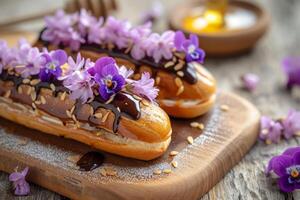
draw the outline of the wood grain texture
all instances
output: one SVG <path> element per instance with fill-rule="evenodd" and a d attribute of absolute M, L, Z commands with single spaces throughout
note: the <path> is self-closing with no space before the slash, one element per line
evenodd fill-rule
<path fill-rule="evenodd" d="M 300 55 L 300 1 L 296 0 L 254 0 L 269 11 L 272 17 L 272 22 L 270 31 L 260 42 L 252 52 L 236 57 L 224 59 L 206 59 L 206 65 L 215 76 L 219 83 L 219 88 L 226 90 L 233 91 L 246 98 L 255 104 L 264 115 L 268 115 L 275 118 L 285 115 L 290 108 L 300 109 L 300 97 L 299 93 L 290 94 L 283 89 L 284 79 L 280 66 L 281 59 L 288 55 Z M 249 200 L 253 199 L 264 200 L 269 199 L 273 200 L 294 199 L 300 199 L 300 192 L 296 192 L 289 194 L 284 194 L 278 191 L 277 187 L 266 178 L 263 173 L 264 167 L 271 157 L 280 153 L 285 149 L 292 146 L 300 145 L 300 138 L 294 138 L 288 141 L 283 141 L 277 145 L 268 145 L 258 142 L 239 164 L 235 167 L 212 189 L 207 194 L 200 199 L 203 200 Z M 10 200 L 14 199 L 39 200 L 49 199 L 58 200 L 62 197 L 39 186 L 32 185 L 32 193 L 29 197 L 18 198 L 14 197 L 8 190 L 9 186 L 7 174 L 0 172 L 0 199 L 6 199 Z M 43 7 L 45 0 L 41 1 L 42 6 L 39 6 L 38 3 L 30 4 L 33 0 L 22 1 L 2 0 L 0 8 L 0 15 L 2 20 L 15 14 L 29 12 Z M 127 1 L 120 1 L 120 10 L 123 17 L 134 21 L 138 21 L 139 12 L 147 9 L 152 1 L 129 0 Z M 246 92 L 240 88 L 239 76 L 248 72 L 253 72 L 260 75 L 262 81 L 257 91 L 253 94 Z M 164 5 L 173 6 L 182 0 L 163 0 Z M 163 30 L 166 26 L 166 20 L 161 20 L 157 26 L 158 30 Z M 26 27 L 17 27 L 29 30 L 33 26 L 29 25 Z M 55 2 L 47 0 L 52 4 Z M 28 9 L 23 9 L 27 5 Z"/>
<path fill-rule="evenodd" d="M 0 118 L 0 170 L 11 173 L 16 167 L 30 166 L 29 180 L 73 199 L 80 199 L 95 200 L 100 198 L 107 199 L 173 199 L 196 199 L 204 194 L 220 180 L 244 155 L 250 149 L 257 137 L 260 114 L 254 106 L 243 99 L 233 94 L 222 93 L 217 96 L 217 102 L 213 110 L 204 116 L 193 120 L 172 120 L 172 126 L 173 130 L 172 141 L 166 153 L 158 159 L 146 162 L 107 154 L 104 165 L 97 169 L 90 172 L 82 172 L 77 169 L 75 157 L 79 157 L 85 153 L 94 150 L 89 147 L 77 142 L 59 137 L 55 137 L 32 130 Z M 103 176 L 100 171 L 112 167 L 116 172 L 117 176 Z M 189 126 L 192 121 L 203 123 L 205 127 L 203 131 Z M 172 169 L 172 174 L 153 175 L 153 172 L 157 169 L 161 170 Z M 188 144 L 187 136 L 195 138 L 193 144 Z M 221 105 L 227 105 L 230 109 L 225 112 L 221 109 Z M 169 156 L 170 152 L 175 150 L 180 153 L 175 156 Z M 179 164 L 177 168 L 172 167 L 170 163 L 175 161 Z"/>

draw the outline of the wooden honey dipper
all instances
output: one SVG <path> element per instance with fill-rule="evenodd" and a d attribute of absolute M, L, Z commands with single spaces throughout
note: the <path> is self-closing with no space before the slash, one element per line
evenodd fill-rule
<path fill-rule="evenodd" d="M 111 11 L 113 11 L 117 9 L 116 1 L 114 0 L 70 0 L 65 4 L 64 9 L 66 12 L 70 13 L 78 11 L 83 8 L 91 12 L 91 14 L 97 17 L 104 16 L 102 17 L 107 17 Z M 0 23 L 0 28 L 1 28 L 14 25 L 25 22 L 38 19 L 48 15 L 52 15 L 56 12 L 57 8 L 54 9 L 40 12 L 41 13 L 36 13 L 26 16 L 11 19 Z"/>

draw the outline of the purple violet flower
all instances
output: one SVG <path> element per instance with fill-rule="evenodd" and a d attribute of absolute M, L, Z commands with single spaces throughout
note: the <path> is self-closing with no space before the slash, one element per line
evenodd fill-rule
<path fill-rule="evenodd" d="M 29 194 L 30 192 L 30 187 L 28 183 L 25 179 L 27 174 L 29 170 L 29 168 L 27 167 L 21 172 L 15 172 L 11 173 L 9 177 L 9 181 L 13 182 L 14 192 L 15 195 L 20 196 L 24 196 Z"/>
<path fill-rule="evenodd" d="M 168 59 L 171 59 L 173 55 L 172 52 L 174 48 L 174 39 L 175 33 L 172 31 L 167 31 L 160 35 L 156 33 L 153 33 L 149 36 L 145 42 L 145 44 L 147 47 L 147 55 L 154 58 L 154 60 L 157 64 L 162 58 Z"/>
<path fill-rule="evenodd" d="M 178 51 L 184 51 L 186 54 L 186 61 L 189 62 L 195 61 L 201 63 L 203 63 L 204 62 L 205 54 L 204 50 L 200 48 L 199 47 L 199 43 L 197 35 L 193 34 L 190 34 L 189 39 L 186 39 L 182 31 L 177 31 L 175 34 L 175 38 L 174 40 L 175 46 Z"/>
<path fill-rule="evenodd" d="M 274 172 L 279 178 L 278 183 L 279 188 L 284 192 L 291 192 L 295 190 L 296 189 L 300 189 L 300 147 L 295 147 L 287 149 L 282 155 L 281 155 L 273 157 L 269 162 L 269 163 L 266 170 L 266 174 L 269 176 L 270 172 Z"/>
<path fill-rule="evenodd" d="M 119 74 L 125 78 L 125 80 L 126 80 L 131 81 L 127 79 L 129 79 L 129 77 L 135 72 L 131 69 L 128 69 L 124 66 L 122 66 L 118 68 Z"/>
<path fill-rule="evenodd" d="M 145 73 L 143 73 L 140 80 L 134 81 L 132 83 L 133 87 L 132 89 L 133 93 L 137 94 L 138 95 L 148 99 L 149 101 L 153 102 L 156 97 L 157 97 L 158 93 L 158 89 L 154 87 L 154 79 L 150 78 L 150 74 L 147 72 Z"/>
<path fill-rule="evenodd" d="M 287 82 L 286 85 L 287 89 L 291 89 L 294 85 L 296 85 L 300 86 L 300 57 L 288 57 L 283 60 L 282 65 L 283 69 L 286 74 L 287 78 Z"/>
<path fill-rule="evenodd" d="M 102 57 L 96 61 L 95 66 L 89 69 L 88 72 L 93 76 L 94 76 L 95 80 L 99 85 L 99 93 L 103 100 L 107 101 L 110 97 L 118 92 L 122 89 L 125 84 L 125 79 L 119 72 L 119 70 L 114 59 L 110 57 Z"/>
<path fill-rule="evenodd" d="M 41 80 L 46 82 L 51 80 L 55 80 L 56 79 L 62 75 L 62 71 L 61 66 L 65 64 L 67 61 L 67 55 L 65 51 L 61 50 L 56 50 L 54 51 L 49 52 L 51 53 L 46 53 L 42 54 L 43 60 L 43 61 L 39 76 Z"/>
<path fill-rule="evenodd" d="M 243 82 L 243 87 L 247 90 L 251 92 L 253 92 L 256 88 L 260 80 L 260 78 L 255 74 L 250 73 L 243 75 L 241 78 L 242 84 Z"/>
<path fill-rule="evenodd" d="M 295 135 L 299 135 L 300 133 L 300 112 L 298 112 L 294 110 L 290 110 L 286 118 L 282 120 L 283 131 L 283 135 L 287 140 Z"/>
<path fill-rule="evenodd" d="M 40 53 L 38 48 L 34 47 L 36 48 L 31 47 L 29 43 L 28 42 L 24 40 L 19 40 L 19 45 L 17 49 L 15 49 L 16 53 L 16 59 L 14 63 L 13 61 L 13 64 L 17 73 L 20 73 L 23 78 L 27 78 L 28 76 L 33 75 L 39 74 L 40 70 L 41 64 L 43 60 Z"/>
<path fill-rule="evenodd" d="M 262 116 L 261 119 L 260 136 L 259 134 L 260 139 L 264 141 L 268 144 L 274 143 L 278 143 L 280 140 L 283 127 L 282 126 L 279 122 L 274 121 L 268 117 L 264 116 Z"/>

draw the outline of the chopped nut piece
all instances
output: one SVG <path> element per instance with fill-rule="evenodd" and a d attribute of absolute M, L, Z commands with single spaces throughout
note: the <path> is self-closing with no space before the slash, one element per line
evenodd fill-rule
<path fill-rule="evenodd" d="M 173 54 L 176 55 L 178 58 L 183 59 L 185 58 L 185 54 L 184 53 L 176 52 Z"/>
<path fill-rule="evenodd" d="M 220 106 L 220 109 L 223 111 L 228 111 L 229 110 L 229 106 L 224 104 Z"/>
<path fill-rule="evenodd" d="M 166 68 L 168 68 L 174 65 L 174 62 L 170 61 L 168 62 L 163 66 Z"/>
<path fill-rule="evenodd" d="M 69 118 L 72 118 L 72 115 L 70 111 L 68 110 L 66 110 L 66 113 Z"/>
<path fill-rule="evenodd" d="M 29 141 L 27 140 L 29 139 L 24 139 L 26 138 L 22 139 L 16 143 L 18 143 L 18 144 L 23 146 L 27 145 Z"/>
<path fill-rule="evenodd" d="M 177 71 L 182 69 L 184 65 L 184 63 L 183 62 L 179 62 L 179 63 L 175 65 L 174 69 Z"/>
<path fill-rule="evenodd" d="M 184 86 L 183 85 L 179 87 L 176 94 L 177 96 L 184 92 Z"/>
<path fill-rule="evenodd" d="M 68 156 L 67 159 L 69 161 L 75 163 L 80 159 L 81 155 L 71 155 L 73 156 Z"/>
<path fill-rule="evenodd" d="M 178 165 L 177 161 L 172 161 L 171 163 L 174 168 L 177 168 L 178 166 Z"/>
<path fill-rule="evenodd" d="M 157 86 L 160 82 L 161 78 L 158 76 L 157 76 L 155 80 Z"/>
<path fill-rule="evenodd" d="M 11 94 L 11 90 L 8 90 L 4 95 L 5 98 L 9 98 Z"/>
<path fill-rule="evenodd" d="M 76 123 L 77 121 L 76 116 L 73 114 L 72 117 L 72 118 Z"/>
<path fill-rule="evenodd" d="M 170 169 L 165 169 L 164 168 L 163 173 L 168 174 L 172 173 L 172 170 Z"/>
<path fill-rule="evenodd" d="M 36 103 L 32 103 L 32 107 L 35 109 L 37 109 L 37 108 L 35 104 Z"/>
<path fill-rule="evenodd" d="M 100 174 L 103 176 L 107 176 L 106 170 L 103 168 L 101 169 L 100 170 Z"/>
<path fill-rule="evenodd" d="M 30 95 L 32 90 L 32 87 L 29 87 L 26 93 L 28 95 Z"/>
<path fill-rule="evenodd" d="M 200 129 L 201 130 L 205 129 L 204 128 L 204 124 L 196 122 L 191 122 L 190 125 L 191 127 Z"/>
<path fill-rule="evenodd" d="M 26 84 L 30 83 L 30 80 L 28 79 L 23 79 L 22 83 L 23 82 L 25 84 Z"/>
<path fill-rule="evenodd" d="M 143 105 L 148 106 L 151 104 L 147 101 L 148 100 L 142 99 L 142 101 L 141 101 Z"/>
<path fill-rule="evenodd" d="M 193 139 L 190 135 L 189 137 L 188 135 L 187 140 L 189 144 L 193 144 Z"/>
<path fill-rule="evenodd" d="M 171 156 L 175 156 L 180 152 L 175 151 L 171 151 L 169 155 Z"/>
<path fill-rule="evenodd" d="M 158 175 L 159 175 L 163 172 L 159 169 L 155 169 L 153 172 L 153 174 Z"/>
<path fill-rule="evenodd" d="M 107 120 L 109 113 L 108 111 L 103 117 L 101 121 L 103 123 Z"/>
<path fill-rule="evenodd" d="M 34 102 L 36 105 L 40 105 L 41 103 L 41 101 L 36 101 Z"/>
<path fill-rule="evenodd" d="M 98 119 L 102 118 L 102 116 L 103 116 L 101 112 L 97 113 L 96 114 L 95 112 L 94 117 Z"/>
<path fill-rule="evenodd" d="M 138 100 L 142 100 L 142 98 L 136 95 L 133 95 L 134 98 Z"/>
<path fill-rule="evenodd" d="M 54 91 L 56 90 L 56 88 L 54 84 L 52 82 L 50 85 L 51 90 Z"/>
<path fill-rule="evenodd" d="M 44 96 L 40 96 L 40 99 L 42 104 L 46 104 L 46 100 Z"/>
<path fill-rule="evenodd" d="M 183 84 L 181 79 L 177 77 L 175 79 L 175 83 L 177 87 L 181 87 Z"/>
<path fill-rule="evenodd" d="M 35 101 L 37 96 L 35 92 L 36 91 L 32 91 L 31 93 L 31 97 L 32 101 Z"/>
<path fill-rule="evenodd" d="M 117 171 L 114 169 L 110 167 L 106 168 L 105 167 L 106 174 L 109 176 L 116 176 L 117 175 Z"/>
<path fill-rule="evenodd" d="M 17 90 L 19 94 L 22 94 L 23 92 L 22 87 L 20 85 Z"/>
<path fill-rule="evenodd" d="M 34 79 L 30 81 L 30 85 L 34 86 L 35 85 L 36 85 L 41 81 L 38 79 Z"/>
<path fill-rule="evenodd" d="M 75 109 L 75 105 L 71 108 L 70 113 L 73 114 Z"/>
<path fill-rule="evenodd" d="M 64 91 L 60 97 L 60 100 L 63 101 L 65 100 L 66 96 L 67 93 L 65 92 Z"/>
<path fill-rule="evenodd" d="M 181 77 L 185 76 L 184 75 L 183 71 L 177 71 L 177 75 Z"/>

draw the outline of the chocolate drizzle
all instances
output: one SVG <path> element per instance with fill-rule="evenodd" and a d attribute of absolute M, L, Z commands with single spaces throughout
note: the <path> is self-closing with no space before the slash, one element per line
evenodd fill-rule
<path fill-rule="evenodd" d="M 118 50 L 120 49 L 115 48 L 111 50 L 104 48 L 97 44 L 81 44 L 80 49 L 80 50 L 84 50 L 91 51 L 99 53 L 104 53 L 112 57 L 117 58 L 121 58 L 126 60 L 132 63 L 137 67 L 142 66 L 144 65 L 149 66 L 155 69 L 164 70 L 175 74 L 178 72 L 174 68 L 175 65 L 178 64 L 178 60 L 179 58 L 174 62 L 171 60 L 166 60 L 164 59 L 157 63 L 155 62 L 153 58 L 149 57 L 144 58 L 140 60 L 137 60 L 131 57 L 131 55 L 127 53 L 125 53 L 126 49 Z M 190 65 L 186 63 L 184 63 L 183 68 L 180 70 L 184 73 L 183 74 L 182 78 L 191 84 L 195 84 L 197 81 L 196 71 L 193 65 Z M 41 36 L 43 32 L 45 28 L 40 34 L 38 42 L 42 43 L 44 47 L 48 47 L 50 44 L 49 42 L 42 40 Z M 169 62 L 173 62 L 173 66 L 167 67 L 164 66 Z M 63 45 L 59 45 L 58 48 L 62 49 L 67 48 Z"/>
<path fill-rule="evenodd" d="M 79 166 L 79 170 L 84 171 L 91 171 L 99 167 L 103 164 L 105 158 L 103 154 L 98 152 L 89 152 L 85 154 L 84 154 L 76 164 Z"/>
<path fill-rule="evenodd" d="M 132 119 L 136 120 L 140 118 L 141 113 L 140 106 L 140 100 L 135 99 L 132 95 L 127 93 L 122 92 L 116 94 L 114 98 L 111 103 L 106 103 L 98 96 L 95 97 L 94 100 L 88 103 L 93 109 L 93 115 L 84 113 L 84 115 L 80 115 L 80 110 L 87 104 L 82 104 L 80 101 L 76 101 L 75 105 L 74 114 L 77 120 L 81 121 L 88 122 L 97 126 L 100 124 L 96 122 L 94 115 L 98 108 L 103 108 L 112 111 L 114 114 L 114 120 L 112 129 L 115 134 L 118 130 L 118 126 L 120 121 L 121 116 Z M 19 86 L 23 84 L 26 85 L 30 85 L 30 83 L 24 83 L 23 78 L 19 76 L 9 74 L 7 71 L 3 71 L 1 75 L 0 74 L 0 79 L 4 81 L 13 81 L 14 85 L 13 91 L 16 92 Z M 47 82 L 39 82 L 36 84 L 31 86 L 35 88 L 36 98 L 40 93 L 41 89 L 44 88 L 52 90 L 51 83 Z M 55 87 L 55 91 L 53 91 L 53 96 L 56 97 L 59 92 L 69 92 L 69 90 L 63 86 L 61 81 L 55 81 L 52 83 Z M 33 76 L 32 80 L 39 78 L 37 76 Z M 49 108 L 49 110 L 43 110 L 46 112 L 54 108 Z M 67 120 L 60 118 L 64 121 Z M 25 103 L 24 101 L 20 103 Z"/>

